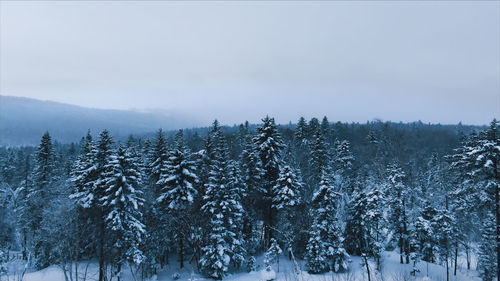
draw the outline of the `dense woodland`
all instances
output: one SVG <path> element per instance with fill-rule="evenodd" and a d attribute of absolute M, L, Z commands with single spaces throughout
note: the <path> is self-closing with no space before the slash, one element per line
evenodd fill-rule
<path fill-rule="evenodd" d="M 99 281 L 117 279 L 124 267 L 135 269 L 138 279 L 151 277 L 166 264 L 175 263 L 181 268 L 187 263 L 195 264 L 201 274 L 220 280 L 231 270 L 250 271 L 254 269 L 255 257 L 264 253 L 267 267 L 275 264 L 278 255 L 305 260 L 309 273 L 349 271 L 349 256 L 361 256 L 367 265 L 369 259 L 380 265 L 382 251 L 395 250 L 400 253 L 400 262 L 414 264 L 424 261 L 441 264 L 447 268 L 447 279 L 457 272 L 457 256 L 466 256 L 469 268 L 472 254 L 479 256 L 477 269 L 485 281 L 499 278 L 500 234 L 499 192 L 500 186 L 500 135 L 496 120 L 486 127 L 439 125 L 374 121 L 363 124 L 329 123 L 327 118 L 306 120 L 302 118 L 295 124 L 277 126 L 273 118 L 265 117 L 260 125 L 220 126 L 216 120 L 210 128 L 168 132 L 158 131 L 155 135 L 132 136 L 127 140 L 114 140 L 108 131 L 90 132 L 78 143 L 60 144 L 46 132 L 37 147 L 0 147 L 0 276 L 5 273 L 9 252 L 18 252 L 27 263 L 37 268 L 58 264 L 70 275 L 75 262 L 95 259 L 99 264 Z"/>

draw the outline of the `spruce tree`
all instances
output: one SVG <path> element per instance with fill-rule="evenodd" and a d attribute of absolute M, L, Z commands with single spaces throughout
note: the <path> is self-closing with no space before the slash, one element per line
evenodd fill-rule
<path fill-rule="evenodd" d="M 216 129 L 213 139 L 217 145 L 214 149 L 209 172 L 208 182 L 205 187 L 206 191 L 203 199 L 205 203 L 201 209 L 209 220 L 207 226 L 207 235 L 205 245 L 202 249 L 201 266 L 204 273 L 210 277 L 219 280 L 224 277 L 228 269 L 231 259 L 232 252 L 228 240 L 232 239 L 233 233 L 230 233 L 225 222 L 225 213 L 224 208 L 228 206 L 227 197 L 228 179 L 226 178 L 227 166 L 227 162 L 224 142 L 220 131 Z"/>
<path fill-rule="evenodd" d="M 313 273 L 322 273 L 330 270 L 337 271 L 347 270 L 347 261 L 349 256 L 344 248 L 343 241 L 344 241 L 339 222 L 336 216 L 337 209 L 340 198 L 340 194 L 336 192 L 333 185 L 331 185 L 326 174 L 322 175 L 319 187 L 313 197 L 314 210 L 313 213 L 313 221 L 310 232 L 310 237 L 307 246 L 307 250 L 306 258 L 309 271 Z"/>
<path fill-rule="evenodd" d="M 409 263 L 409 255 L 410 253 L 408 237 L 408 220 L 406 202 L 407 204 L 407 188 L 404 183 L 405 178 L 406 176 L 402 169 L 396 164 L 392 164 L 387 168 L 389 186 L 387 193 L 389 199 L 391 210 L 391 224 L 397 236 L 399 249 L 400 249 L 400 263 L 403 263 L 404 256 L 406 256 L 406 263 Z"/>
<path fill-rule="evenodd" d="M 180 268 L 184 267 L 184 247 L 185 233 L 190 231 L 190 229 L 185 229 L 188 225 L 187 208 L 192 204 L 197 191 L 194 186 L 197 181 L 197 176 L 194 172 L 195 168 L 194 163 L 190 158 L 190 154 L 184 145 L 182 129 L 176 134 L 175 148 L 169 154 L 168 160 L 165 167 L 162 167 L 160 177 L 157 183 L 161 188 L 160 195 L 157 200 L 162 206 L 166 206 L 166 210 L 162 210 L 170 214 L 174 220 L 174 231 L 176 238 L 179 242 Z"/>
<path fill-rule="evenodd" d="M 302 186 L 299 177 L 295 173 L 290 166 L 285 166 L 280 170 L 280 174 L 276 184 L 273 188 L 273 207 L 278 210 L 283 209 L 287 209 L 298 205 L 300 201 L 300 197 Z"/>
<path fill-rule="evenodd" d="M 355 159 L 351 151 L 349 142 L 345 140 L 343 141 L 337 141 L 335 144 L 335 150 L 333 154 L 331 166 L 333 167 L 333 172 L 335 176 L 337 184 L 342 187 L 343 194 L 351 195 L 354 188 L 354 183 L 352 182 L 353 174 L 353 164 Z"/>
<path fill-rule="evenodd" d="M 263 209 L 264 214 L 263 214 L 265 237 L 265 244 L 267 245 L 273 236 L 272 230 L 275 223 L 275 214 L 272 207 L 272 190 L 275 185 L 279 175 L 280 152 L 284 147 L 284 146 L 281 136 L 278 132 L 274 119 L 267 116 L 262 120 L 263 125 L 257 128 L 257 134 L 254 138 L 254 142 L 257 148 L 258 153 L 263 171 L 262 177 L 264 192 L 260 205 Z"/>
<path fill-rule="evenodd" d="M 436 232 L 437 211 L 428 200 L 425 200 L 423 209 L 420 214 L 417 218 L 415 222 L 415 232 L 414 230 L 415 239 L 418 243 L 418 247 L 422 260 L 434 263 L 437 249 Z"/>
<path fill-rule="evenodd" d="M 325 173 L 330 173 L 329 164 L 329 155 L 327 150 L 325 141 L 324 137 L 321 132 L 321 130 L 317 130 L 314 134 L 313 140 L 311 145 L 310 166 L 310 172 L 309 185 L 312 187 L 316 187 L 319 183 L 324 172 Z"/>
<path fill-rule="evenodd" d="M 160 202 L 166 202 L 169 209 L 183 209 L 188 205 L 193 203 L 193 198 L 197 192 L 194 186 L 197 180 L 194 163 L 190 158 L 190 152 L 185 147 L 183 143 L 183 134 L 181 129 L 177 134 L 175 148 L 170 153 L 166 165 L 161 168 L 160 177 L 156 184 L 160 186 L 160 195 L 157 200 Z"/>
<path fill-rule="evenodd" d="M 107 130 L 103 130 L 100 134 L 94 150 L 94 161 L 96 178 L 92 186 L 92 201 L 94 205 L 93 212 L 93 221 L 97 228 L 96 235 L 99 266 L 99 275 L 98 280 L 103 281 L 105 278 L 106 261 L 110 258 L 106 255 L 109 246 L 108 235 L 106 230 L 105 211 L 100 203 L 102 199 L 106 196 L 105 190 L 107 190 L 105 178 L 106 168 L 111 160 L 111 156 L 113 152 L 112 148 L 113 142 L 112 138 Z"/>
<path fill-rule="evenodd" d="M 49 198 L 53 196 L 55 179 L 55 155 L 51 138 L 47 131 L 42 137 L 40 144 L 37 148 L 35 161 L 35 165 L 33 173 L 33 183 L 30 190 L 28 190 L 27 201 L 27 209 L 30 216 L 27 223 L 32 241 L 32 247 L 37 268 L 42 268 L 50 265 L 50 246 L 47 242 L 48 238 L 43 236 L 42 227 L 42 222 L 46 209 Z"/>
<path fill-rule="evenodd" d="M 144 260 L 144 256 L 140 248 L 140 245 L 145 234 L 145 226 L 142 222 L 142 208 L 144 201 L 140 188 L 142 177 L 140 169 L 134 161 L 133 156 L 124 150 L 120 144 L 115 156 L 111 155 L 109 163 L 105 166 L 104 183 L 104 196 L 100 198 L 100 202 L 103 207 L 103 216 L 105 220 L 106 227 L 110 232 L 112 243 L 113 262 L 117 265 L 118 274 L 120 274 L 123 263 L 127 262 L 139 264 Z"/>

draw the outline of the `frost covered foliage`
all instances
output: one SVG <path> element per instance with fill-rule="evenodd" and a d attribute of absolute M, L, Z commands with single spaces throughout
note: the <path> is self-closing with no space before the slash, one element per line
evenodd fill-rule
<path fill-rule="evenodd" d="M 279 176 L 279 167 L 281 156 L 281 151 L 284 147 L 282 138 L 278 131 L 274 119 L 267 116 L 262 120 L 263 124 L 257 128 L 256 136 L 253 138 L 256 148 L 262 170 L 262 181 L 263 193 L 260 200 L 255 204 L 262 209 L 262 215 L 264 223 L 265 239 L 267 245 L 270 239 L 273 236 L 272 231 L 275 225 L 275 214 L 272 207 L 273 199 L 273 189 Z"/>
<path fill-rule="evenodd" d="M 228 163 L 226 150 L 224 141 L 220 131 L 215 128 L 212 132 L 212 138 L 218 140 L 218 145 L 214 149 L 208 180 L 206 187 L 204 199 L 205 203 L 201 209 L 209 220 L 208 224 L 207 239 L 205 245 L 202 249 L 201 263 L 202 269 L 207 275 L 215 279 L 221 279 L 225 276 L 231 261 L 241 265 L 245 253 L 243 246 L 244 242 L 242 239 L 242 227 L 243 209 L 240 202 L 241 187 L 239 179 L 237 177 L 237 169 L 234 164 Z"/>
<path fill-rule="evenodd" d="M 319 187 L 313 198 L 314 209 L 312 217 L 313 221 L 310 232 L 310 237 L 307 246 L 307 253 L 306 255 L 308 270 L 313 273 L 320 273 L 332 270 L 337 271 L 347 270 L 347 261 L 349 257 L 343 245 L 344 240 L 336 214 L 338 203 L 340 199 L 340 195 L 330 183 L 327 176 L 324 174 L 322 175 Z"/>
<path fill-rule="evenodd" d="M 145 226 L 142 222 L 142 208 L 144 201 L 140 187 L 142 176 L 140 171 L 133 159 L 130 153 L 128 153 L 120 146 L 117 151 L 116 155 L 112 155 L 109 163 L 105 168 L 105 173 L 104 196 L 100 198 L 104 211 L 104 216 L 106 225 L 112 232 L 115 239 L 113 245 L 119 265 L 125 261 L 133 262 L 139 264 L 143 261 L 144 257 L 142 252 L 139 247 L 145 234 Z"/>
<path fill-rule="evenodd" d="M 455 150 L 455 154 L 450 157 L 453 161 L 452 166 L 460 175 L 459 179 L 462 184 L 455 192 L 460 203 L 465 203 L 467 207 L 466 210 L 478 212 L 480 216 L 480 224 L 481 237 L 479 253 L 479 267 L 483 280 L 489 281 L 500 275 L 500 269 L 498 257 L 500 257 L 500 243 L 498 243 L 500 214 L 500 134 L 498 131 L 498 121 L 493 119 L 488 130 L 482 131 L 479 135 L 473 134 L 467 139 L 464 140 L 462 146 Z"/>
<path fill-rule="evenodd" d="M 279 258 L 282 252 L 282 250 L 279 245 L 275 238 L 271 238 L 270 245 L 265 254 L 265 258 L 264 262 L 266 266 L 266 268 L 270 267 L 273 263 L 278 263 L 278 269 L 279 267 Z"/>
<path fill-rule="evenodd" d="M 477 269 L 483 280 L 497 279 L 499 246 L 496 242 L 499 217 L 499 174 L 500 142 L 497 121 L 492 122 L 490 127 L 434 125 L 416 122 L 408 124 L 375 121 L 362 124 L 329 123 L 327 118 L 306 120 L 302 117 L 297 124 L 277 125 L 272 117 L 266 117 L 257 125 L 246 123 L 235 127 L 221 126 L 216 120 L 211 128 L 196 128 L 175 132 L 158 132 L 148 139 L 148 135 L 114 139 L 106 129 L 93 138 L 90 131 L 79 143 L 61 144 L 44 133 L 37 147 L 0 147 L 0 252 L 18 253 L 30 267 L 41 268 L 54 264 L 67 269 L 76 262 L 95 260 L 98 265 L 97 281 L 117 279 L 127 266 L 137 279 L 153 279 L 168 266 L 182 275 L 184 262 L 189 262 L 195 270 L 210 278 L 221 279 L 233 272 L 256 271 L 259 265 L 254 256 L 265 255 L 268 266 L 261 271 L 262 279 L 277 278 L 277 256 L 284 247 L 288 258 L 298 265 L 303 258 L 310 273 L 347 270 L 349 256 L 362 256 L 372 277 L 380 275 L 384 249 L 400 254 L 399 263 L 408 263 L 416 280 L 422 278 L 423 261 L 446 267 L 446 275 L 436 278 L 453 280 L 465 266 L 474 271 L 477 255 Z"/>
<path fill-rule="evenodd" d="M 293 171 L 289 166 L 285 166 L 281 170 L 277 183 L 273 188 L 273 207 L 276 209 L 280 209 L 292 207 L 298 205 L 300 198 L 300 193 L 302 188 L 302 184 L 296 175 Z"/>
<path fill-rule="evenodd" d="M 373 178 L 368 178 L 359 185 L 358 189 L 354 191 L 353 196 L 348 208 L 345 231 L 345 246 L 348 253 L 359 256 L 364 255 L 374 258 L 379 267 L 380 263 L 381 254 L 384 249 L 384 241 L 385 237 L 383 229 L 387 224 L 384 214 L 386 209 L 385 205 L 385 201 L 381 192 L 382 186 L 373 182 Z"/>
<path fill-rule="evenodd" d="M 182 209 L 193 202 L 193 198 L 197 192 L 194 185 L 197 180 L 197 176 L 195 173 L 195 169 L 194 162 L 189 159 L 189 151 L 185 149 L 183 142 L 183 135 L 181 130 L 177 136 L 176 146 L 170 153 L 165 166 L 161 168 L 160 179 L 156 182 L 161 188 L 161 193 L 158 199 L 159 202 L 167 202 L 168 209 Z"/>

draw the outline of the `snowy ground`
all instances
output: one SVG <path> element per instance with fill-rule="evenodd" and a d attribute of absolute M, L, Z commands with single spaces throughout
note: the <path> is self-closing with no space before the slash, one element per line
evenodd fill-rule
<path fill-rule="evenodd" d="M 399 255 L 394 252 L 385 252 L 383 266 L 381 272 L 375 272 L 375 268 L 374 264 L 371 265 L 372 281 L 404 281 L 408 280 L 425 281 L 446 281 L 446 272 L 443 266 L 421 262 L 418 266 L 420 272 L 416 277 L 410 276 L 411 265 L 401 265 L 399 262 Z M 320 281 L 361 281 L 368 280 L 364 267 L 362 266 L 360 257 L 351 257 L 350 272 L 340 274 L 334 273 L 329 273 L 318 275 L 311 275 L 306 272 L 304 262 L 300 260 L 299 265 L 303 270 L 299 276 L 293 275 L 293 263 L 289 261 L 286 257 L 282 256 L 280 260 L 280 267 L 279 271 L 276 263 L 273 268 L 276 273 L 277 280 Z M 183 270 L 178 270 L 178 263 L 172 263 L 159 273 L 156 279 L 158 281 L 174 280 L 173 275 L 178 273 L 181 278 L 177 280 L 209 280 L 197 273 L 193 266 L 188 264 Z M 66 281 L 62 272 L 59 266 L 52 266 L 43 270 L 26 274 L 23 280 L 28 281 Z M 257 259 L 258 270 L 250 273 L 242 272 L 232 273 L 223 280 L 236 281 L 254 281 L 263 280 L 263 258 L 262 256 Z M 455 281 L 480 281 L 475 270 L 470 271 L 466 270 L 463 262 L 460 262 L 458 275 L 453 277 L 453 272 L 450 268 L 450 280 Z M 86 280 L 97 280 L 97 265 L 91 262 L 88 266 L 88 272 Z M 132 274 L 127 270 L 123 275 L 122 280 L 127 281 L 134 281 Z M 84 272 L 87 263 L 81 263 L 79 267 L 80 273 Z M 11 276 L 11 280 L 19 281 Z"/>

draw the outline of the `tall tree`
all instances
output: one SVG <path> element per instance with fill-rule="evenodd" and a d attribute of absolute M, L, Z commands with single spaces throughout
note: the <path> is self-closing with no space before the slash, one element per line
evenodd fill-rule
<path fill-rule="evenodd" d="M 392 226 L 397 236 L 398 241 L 398 245 L 400 249 L 400 262 L 403 263 L 404 256 L 406 256 L 406 263 L 409 263 L 410 257 L 409 258 L 410 253 L 408 237 L 408 219 L 406 202 L 407 204 L 407 189 L 405 186 L 404 181 L 406 176 L 402 169 L 396 164 L 392 164 L 387 168 L 389 187 L 387 191 L 391 206 L 391 220 Z"/>
<path fill-rule="evenodd" d="M 100 198 L 100 202 L 103 207 L 103 216 L 105 220 L 106 227 L 110 232 L 109 236 L 112 241 L 113 262 L 117 265 L 118 279 L 120 281 L 120 275 L 123 263 L 128 262 L 136 264 L 140 264 L 144 258 L 140 245 L 145 234 L 145 226 L 142 222 L 142 212 L 141 208 L 144 202 L 140 188 L 142 177 L 140 169 L 134 161 L 133 156 L 124 150 L 120 144 L 115 156 L 111 154 L 109 163 L 105 166 L 104 191 L 104 196 Z"/>
<path fill-rule="evenodd" d="M 265 245 L 268 245 L 273 235 L 272 230 L 275 223 L 275 215 L 272 206 L 272 190 L 275 185 L 279 175 L 280 152 L 284 147 L 284 146 L 281 136 L 278 132 L 274 119 L 267 116 L 262 120 L 263 125 L 257 128 L 257 134 L 254 139 L 257 149 L 263 171 L 263 176 L 262 176 L 264 192 L 261 203 L 263 208 L 264 216 L 263 218 L 264 222 L 265 240 Z"/>
<path fill-rule="evenodd" d="M 313 197 L 314 210 L 313 213 L 313 221 L 310 232 L 310 237 L 307 246 L 307 252 L 306 257 L 309 270 L 313 273 L 322 273 L 330 270 L 337 271 L 346 270 L 349 256 L 344 248 L 343 241 L 344 241 L 339 222 L 336 216 L 337 208 L 340 198 L 340 194 L 336 192 L 333 185 L 331 185 L 326 174 L 323 174 L 319 187 Z"/>
<path fill-rule="evenodd" d="M 179 242 L 180 268 L 184 267 L 184 241 L 188 235 L 186 228 L 189 225 L 188 220 L 187 208 L 192 204 L 197 191 L 194 186 L 197 181 L 197 176 L 194 171 L 195 169 L 194 163 L 190 158 L 190 152 L 185 148 L 183 138 L 183 133 L 181 129 L 176 136 L 175 147 L 171 152 L 165 167 L 162 168 L 160 177 L 157 183 L 161 188 L 161 193 L 157 201 L 164 204 L 175 221 L 174 224 L 176 237 Z"/>
<path fill-rule="evenodd" d="M 227 158 L 227 147 L 221 132 L 217 130 L 213 136 L 216 145 L 214 149 L 210 168 L 209 177 L 204 198 L 205 203 L 201 209 L 206 215 L 209 221 L 207 225 L 205 246 L 202 249 L 201 265 L 203 272 L 210 277 L 216 279 L 222 279 L 228 270 L 231 260 L 237 263 L 241 262 L 242 255 L 241 248 L 241 234 L 240 228 L 243 210 L 240 203 L 238 194 L 240 188 L 235 181 L 235 171 L 229 168 L 235 165 L 229 165 Z"/>
<path fill-rule="evenodd" d="M 38 268 L 47 267 L 50 263 L 50 245 L 46 243 L 47 239 L 41 231 L 43 218 L 46 210 L 48 200 L 53 196 L 55 179 L 55 155 L 50 135 L 47 131 L 42 137 L 36 152 L 35 165 L 33 175 L 33 183 L 32 188 L 28 191 L 27 202 L 27 208 L 31 217 L 28 222 L 28 226 L 31 234 L 34 257 Z"/>

